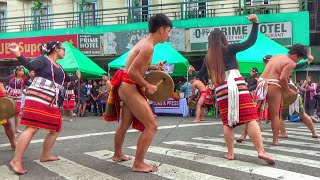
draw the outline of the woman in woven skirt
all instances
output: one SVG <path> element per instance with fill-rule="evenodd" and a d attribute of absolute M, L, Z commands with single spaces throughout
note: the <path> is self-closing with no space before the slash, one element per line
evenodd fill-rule
<path fill-rule="evenodd" d="M 18 45 L 14 43 L 10 45 L 9 49 L 17 58 L 20 63 L 29 70 L 35 70 L 36 77 L 28 89 L 25 100 L 25 103 L 21 120 L 21 124 L 26 126 L 26 129 L 23 131 L 18 140 L 14 157 L 10 164 L 15 173 L 20 174 L 24 174 L 28 171 L 22 168 L 22 157 L 33 136 L 37 133 L 40 128 L 50 130 L 44 141 L 43 146 L 43 150 L 40 159 L 41 162 L 60 160 L 58 157 L 52 156 L 51 151 L 54 143 L 60 132 L 62 124 L 62 119 L 60 111 L 57 105 L 58 95 L 60 87 L 64 84 L 64 81 L 69 82 L 77 79 L 81 77 L 81 73 L 77 71 L 77 76 L 66 76 L 64 71 L 60 65 L 55 61 L 64 57 L 65 53 L 61 43 L 57 41 L 53 41 L 46 44 L 41 47 L 41 52 L 48 56 L 40 56 L 32 61 L 29 61 L 21 55 Z"/>
<path fill-rule="evenodd" d="M 212 78 L 216 84 L 215 91 L 220 115 L 224 125 L 224 133 L 225 141 L 229 152 L 224 157 L 230 160 L 234 160 L 234 135 L 233 128 L 239 125 L 246 124 L 248 128 L 248 133 L 258 153 L 258 157 L 271 165 L 275 164 L 275 162 L 270 156 L 265 153 L 263 145 L 261 131 L 256 121 L 258 119 L 257 110 L 243 78 L 239 71 L 238 63 L 236 59 L 236 54 L 241 51 L 246 50 L 254 44 L 257 38 L 258 26 L 258 19 L 256 15 L 252 14 L 247 18 L 253 23 L 251 32 L 247 40 L 241 43 L 237 43 L 229 45 L 223 32 L 218 29 L 213 30 L 209 35 L 208 40 L 208 51 L 206 56 L 206 60 L 200 72 L 205 71 L 202 69 L 207 69 Z"/>
<path fill-rule="evenodd" d="M 28 86 L 32 83 L 26 80 L 25 71 L 23 67 L 21 66 L 19 66 L 15 68 L 14 75 L 10 75 L 4 78 L 0 78 L 0 81 L 8 84 L 7 96 L 15 100 L 17 106 L 16 113 L 14 117 L 15 121 L 15 133 L 20 133 L 23 132 L 18 129 L 18 128 L 20 113 L 21 113 L 20 110 L 22 95 L 25 85 Z"/>
<path fill-rule="evenodd" d="M 75 97 L 75 89 L 76 85 L 75 82 L 69 82 L 67 83 L 66 84 L 65 91 L 65 95 L 63 103 L 63 119 L 65 116 L 65 112 L 69 113 L 70 115 L 70 119 L 71 123 L 73 120 L 73 116 L 76 102 Z"/>

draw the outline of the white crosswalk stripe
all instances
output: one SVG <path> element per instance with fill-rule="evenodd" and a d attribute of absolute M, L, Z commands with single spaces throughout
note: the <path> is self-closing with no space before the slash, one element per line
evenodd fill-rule
<path fill-rule="evenodd" d="M 320 161 L 310 160 L 312 159 L 307 159 L 296 157 L 281 155 L 276 154 L 268 153 L 270 155 L 274 158 L 280 161 L 296 164 L 300 165 L 303 164 L 303 165 L 311 167 L 320 168 Z M 205 149 L 222 152 L 226 152 L 226 147 L 224 147 L 220 145 L 208 144 L 192 142 L 180 141 L 172 141 L 168 142 L 163 142 L 166 144 L 177 145 L 184 146 L 193 147 L 201 149 Z M 245 149 L 235 148 L 235 154 L 240 154 L 248 156 L 252 156 L 256 157 L 257 156 L 257 152 L 254 150 L 249 150 Z"/>
<path fill-rule="evenodd" d="M 183 159 L 196 162 L 214 166 L 231 169 L 252 174 L 273 178 L 278 179 L 286 180 L 299 179 L 303 179 L 305 178 L 309 180 L 313 179 L 316 180 L 320 180 L 320 178 L 312 176 L 284 170 L 266 166 L 245 162 L 235 160 L 231 161 L 221 158 L 206 155 L 202 154 L 185 151 L 174 149 L 159 147 L 155 147 L 153 146 L 148 149 L 148 152 L 169 156 L 171 157 Z M 136 147 L 128 147 L 132 149 L 136 149 Z"/>
<path fill-rule="evenodd" d="M 284 129 L 289 130 L 297 131 L 304 132 L 309 132 L 311 135 L 311 131 L 306 127 L 302 128 L 297 129 L 299 128 L 289 128 L 287 127 Z M 319 131 L 320 129 L 315 128 L 316 131 Z"/>
<path fill-rule="evenodd" d="M 290 152 L 298 154 L 303 154 L 307 155 L 320 157 L 320 152 L 318 151 L 310 150 L 306 150 L 297 148 L 289 147 L 291 148 L 279 146 L 265 146 L 265 149 L 277 150 L 279 151 Z M 216 142 L 221 143 L 225 143 L 225 141 L 223 138 L 209 137 L 196 137 L 198 138 L 193 138 L 191 139 L 202 141 Z M 237 145 L 242 146 L 248 146 L 252 147 L 254 146 L 252 142 L 245 142 L 245 141 L 241 143 L 236 143 Z"/>
<path fill-rule="evenodd" d="M 153 173 L 153 174 L 170 179 L 185 179 L 206 180 L 210 180 L 208 179 L 217 180 L 222 180 L 225 178 L 222 178 L 194 171 L 166 164 L 149 160 L 145 160 L 145 163 L 158 167 L 158 171 Z M 100 151 L 88 152 L 84 154 L 88 155 L 101 159 L 111 162 L 113 162 L 111 158 L 113 154 L 113 152 L 106 150 L 102 150 Z M 133 163 L 134 159 L 130 159 L 132 160 L 122 162 L 117 164 L 126 166 L 131 168 Z"/>
<path fill-rule="evenodd" d="M 313 139 L 310 137 L 305 137 L 305 139 L 304 140 L 310 139 L 308 140 L 313 141 L 314 141 L 315 144 L 314 144 L 311 142 L 295 141 L 284 139 L 279 139 L 280 144 L 285 145 L 291 145 L 305 147 L 320 148 L 319 140 L 317 139 Z M 269 138 L 263 137 L 263 143 L 264 142 L 272 143 L 272 138 Z M 262 134 L 263 136 L 267 135 L 272 137 L 272 133 L 262 132 Z M 235 137 L 239 137 L 242 135 L 238 134 L 235 134 Z M 304 138 L 304 137 L 299 137 L 299 139 L 300 139 Z M 298 138 L 296 135 L 295 138 Z M 222 134 L 221 136 L 223 136 Z"/>
<path fill-rule="evenodd" d="M 61 156 L 59 161 L 44 162 L 40 162 L 39 160 L 34 161 L 36 162 L 50 171 L 54 172 L 68 180 L 86 180 L 90 179 L 101 180 L 117 180 L 117 178 L 111 176 L 101 172 L 95 170 L 76 163 L 67 159 L 66 159 L 62 157 Z"/>
<path fill-rule="evenodd" d="M 308 132 L 302 132 L 295 130 L 291 130 L 288 128 L 286 128 L 286 132 L 290 135 L 290 134 L 299 135 L 311 136 L 312 135 L 310 131 Z M 272 132 L 272 130 L 264 130 L 267 132 Z"/>
<path fill-rule="evenodd" d="M 9 167 L 5 165 L 1 165 L 3 166 L 0 166 L 0 179 L 3 180 L 18 180 L 19 178 L 19 176 L 14 174 L 13 171 L 10 171 Z"/>
<path fill-rule="evenodd" d="M 314 124 L 315 129 L 318 130 L 320 129 L 320 125 Z M 296 128 L 300 129 L 307 129 L 307 127 L 305 126 L 301 126 Z"/>
<path fill-rule="evenodd" d="M 302 140 L 307 141 L 313 141 L 315 143 L 319 143 L 320 141 L 320 139 L 316 138 L 312 138 L 311 135 L 311 134 L 308 136 L 302 135 L 298 136 L 288 132 L 288 137 L 289 137 L 288 139 L 298 139 L 297 143 L 298 142 Z M 262 135 L 265 136 L 271 136 L 271 137 L 273 136 L 272 132 L 262 132 Z M 287 138 L 281 138 L 280 141 L 287 139 Z M 266 138 L 262 139 L 265 140 L 265 139 Z"/>

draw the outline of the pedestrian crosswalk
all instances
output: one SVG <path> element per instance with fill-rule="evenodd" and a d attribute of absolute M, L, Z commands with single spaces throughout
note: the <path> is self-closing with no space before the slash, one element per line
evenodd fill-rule
<path fill-rule="evenodd" d="M 287 128 L 288 138 L 279 140 L 282 146 L 271 146 L 272 140 L 272 130 L 264 130 L 262 133 L 266 152 L 276 159 L 277 164 L 273 166 L 269 166 L 263 160 L 256 159 L 257 153 L 253 145 L 249 139 L 241 143 L 235 144 L 235 160 L 231 161 L 222 157 L 227 150 L 222 133 L 211 136 L 194 137 L 189 139 L 177 140 L 168 140 L 156 145 L 151 146 L 148 150 L 148 155 L 145 162 L 158 167 L 158 171 L 147 175 L 133 173 L 134 179 L 149 179 L 154 176 L 156 179 L 209 180 L 240 179 L 275 179 L 288 180 L 297 179 L 320 180 L 320 144 L 318 139 L 311 138 L 311 133 L 307 128 L 303 127 L 297 128 Z M 72 160 L 72 154 L 67 157 L 60 157 L 60 161 L 44 162 L 37 160 L 33 161 L 33 166 L 38 166 L 49 173 L 54 174 L 60 179 L 75 180 L 97 179 L 105 180 L 128 179 L 115 171 L 120 167 L 125 170 L 120 173 L 131 173 L 131 169 L 134 159 L 127 161 L 115 163 L 111 159 L 114 152 L 107 150 L 94 150 L 81 153 L 85 161 L 80 161 Z M 8 165 L 0 165 L 0 179 L 9 180 L 19 179 L 19 177 L 9 170 Z M 133 156 L 137 146 L 132 146 L 123 148 Z M 97 168 L 88 162 L 101 163 L 101 166 L 109 168 Z M 237 138 L 241 134 L 235 134 Z M 205 167 L 204 170 L 198 167 Z M 294 168 L 289 167 L 294 166 Z"/>
<path fill-rule="evenodd" d="M 10 171 L 8 166 L 4 165 L 0 166 L 0 176 L 1 180 L 18 180 L 19 178 L 20 177 L 16 175 L 11 171 Z"/>
<path fill-rule="evenodd" d="M 104 180 L 102 179 L 114 180 L 118 180 L 118 179 L 109 175 L 90 168 L 84 166 L 62 157 L 61 156 L 59 161 L 45 162 L 41 162 L 37 159 L 35 162 L 46 168 L 50 171 L 54 172 L 58 174 L 66 179 L 71 180 L 86 180 L 94 178 L 95 179 L 99 179 Z"/>
<path fill-rule="evenodd" d="M 269 150 L 273 150 L 285 152 L 300 154 L 313 156 L 320 157 L 320 152 L 316 150 L 308 150 L 291 147 L 290 148 L 282 146 L 265 146 L 265 149 Z M 205 141 L 214 142 L 224 143 L 226 141 L 222 138 L 212 137 L 199 137 L 197 138 L 192 138 L 195 140 Z M 248 146 L 253 147 L 254 145 L 250 142 L 241 142 L 243 143 L 238 143 L 237 146 Z M 281 140 L 280 141 L 281 143 Z"/>
<path fill-rule="evenodd" d="M 292 128 L 286 128 L 286 131 L 288 134 L 299 135 L 311 136 L 311 132 L 307 130 L 302 129 L 305 131 L 299 130 L 298 132 Z M 266 130 L 266 132 L 272 132 L 272 130 Z"/>
<path fill-rule="evenodd" d="M 279 161 L 296 164 L 301 164 L 312 167 L 319 168 L 320 168 L 320 161 L 310 160 L 312 159 L 307 159 L 296 157 L 289 156 L 276 154 L 269 153 L 271 156 Z M 225 152 L 226 150 L 226 148 L 221 146 L 221 145 L 208 144 L 202 143 L 193 142 L 179 141 L 172 141 L 168 142 L 165 142 L 165 144 L 177 145 L 182 146 L 195 147 L 193 148 L 212 150 L 216 151 Z M 239 154 L 243 155 L 256 157 L 257 156 L 257 152 L 254 150 L 250 150 L 238 148 L 235 148 L 235 156 L 239 155 Z"/>
<path fill-rule="evenodd" d="M 160 147 L 150 147 L 148 151 L 149 152 L 160 154 L 173 157 L 205 164 L 220 167 L 231 169 L 238 171 L 254 174 L 277 179 L 281 178 L 282 179 L 286 179 L 291 180 L 295 178 L 304 179 L 302 178 L 312 179 L 316 180 L 316 179 L 320 180 L 320 178 L 315 177 L 298 173 L 292 172 L 271 167 L 267 166 L 261 165 L 245 162 L 235 160 L 231 161 L 222 158 L 210 156 L 202 154 L 191 152 L 173 149 Z M 134 146 L 130 148 L 135 148 Z"/>
<path fill-rule="evenodd" d="M 308 136 L 302 135 L 304 136 L 292 136 L 292 135 L 291 133 L 287 131 L 287 133 L 289 133 L 290 140 L 291 139 L 297 139 L 298 142 L 306 140 L 310 140 L 311 136 L 311 133 L 308 133 Z M 271 136 L 272 138 L 272 131 L 268 132 L 262 132 L 262 136 L 267 136 L 265 137 Z M 320 140 L 316 139 L 314 139 L 318 141 Z M 264 139 L 267 140 L 267 139 L 268 138 Z"/>
<path fill-rule="evenodd" d="M 184 179 L 205 180 L 211 180 L 209 179 L 216 180 L 224 180 L 224 178 L 222 178 L 206 174 L 201 173 L 186 169 L 177 167 L 163 163 L 158 162 L 149 160 L 145 160 L 145 163 L 158 167 L 158 171 L 154 173 L 153 174 L 170 179 Z M 106 150 L 101 150 L 103 151 L 99 151 L 84 153 L 86 154 L 94 157 L 112 162 L 111 158 L 113 154 L 113 152 Z M 133 160 L 123 162 L 118 164 L 120 164 L 129 167 L 131 167 L 134 159 L 131 159 Z"/>

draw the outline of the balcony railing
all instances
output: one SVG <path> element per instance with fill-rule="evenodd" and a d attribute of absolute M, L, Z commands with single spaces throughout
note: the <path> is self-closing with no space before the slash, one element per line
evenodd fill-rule
<path fill-rule="evenodd" d="M 255 1 L 254 5 L 246 4 L 244 0 L 235 1 L 217 0 L 201 0 L 203 1 L 175 3 L 150 5 L 146 6 L 141 6 L 106 9 L 101 9 L 93 11 L 70 12 L 36 16 L 15 17 L 5 18 L 1 20 L 6 27 L 2 27 L 0 23 L 0 32 L 9 32 L 26 31 L 52 29 L 78 27 L 107 25 L 114 24 L 123 24 L 139 22 L 147 22 L 152 15 L 159 13 L 164 13 L 172 20 L 177 20 L 199 18 L 204 18 L 220 16 L 230 16 L 248 14 L 252 13 L 263 14 L 286 12 L 290 12 L 305 11 L 307 8 L 307 0 L 297 0 L 296 2 L 281 0 L 274 1 L 269 0 L 269 4 L 263 4 L 264 1 L 261 1 L 261 4 Z"/>

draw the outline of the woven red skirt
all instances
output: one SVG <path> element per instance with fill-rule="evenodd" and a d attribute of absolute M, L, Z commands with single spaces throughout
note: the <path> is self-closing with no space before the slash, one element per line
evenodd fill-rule
<path fill-rule="evenodd" d="M 46 129 L 51 131 L 55 131 L 59 132 L 61 129 L 62 123 L 62 119 L 61 115 L 60 110 L 58 107 L 54 107 L 35 101 L 29 100 L 25 100 L 25 105 L 23 110 L 23 114 L 21 119 L 20 124 L 32 127 L 41 128 Z"/>
<path fill-rule="evenodd" d="M 75 100 L 64 100 L 63 105 L 63 110 L 74 110 L 75 106 Z"/>
<path fill-rule="evenodd" d="M 20 115 L 21 101 L 16 101 L 15 100 L 16 104 L 17 107 L 15 116 L 19 116 Z"/>
<path fill-rule="evenodd" d="M 67 99 L 64 100 L 63 105 L 63 110 L 74 110 L 75 106 L 75 95 L 73 94 L 68 94 L 67 97 L 68 95 Z"/>
<path fill-rule="evenodd" d="M 239 78 L 235 78 L 235 81 L 237 85 L 239 92 L 239 123 L 236 125 L 241 125 L 249 121 L 253 121 L 258 120 L 257 110 L 255 104 L 254 104 L 251 96 L 245 83 L 244 78 L 240 77 Z M 224 125 L 228 126 L 228 88 L 226 80 L 224 83 L 220 85 L 215 89 L 218 107 L 220 114 L 220 116 Z"/>

